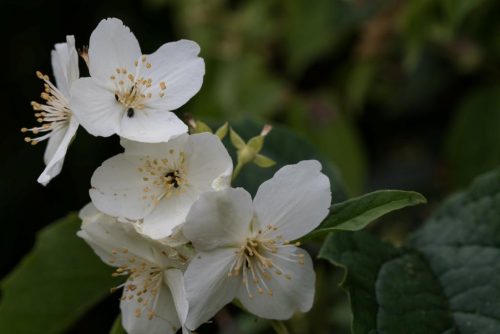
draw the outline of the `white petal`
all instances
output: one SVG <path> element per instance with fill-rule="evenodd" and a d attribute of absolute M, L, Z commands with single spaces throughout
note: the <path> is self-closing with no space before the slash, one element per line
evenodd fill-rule
<path fill-rule="evenodd" d="M 307 160 L 294 165 L 289 165 L 282 168 L 269 180 L 263 183 L 259 188 L 254 200 L 255 211 L 258 223 L 263 227 L 271 224 L 279 228 L 275 233 L 282 236 L 286 239 L 293 240 L 304 235 L 317 227 L 328 214 L 331 201 L 330 183 L 328 177 L 321 173 L 321 164 L 314 160 Z"/>
<path fill-rule="evenodd" d="M 183 223 L 192 205 L 199 195 L 191 190 L 188 189 L 179 193 L 174 193 L 162 199 L 149 214 L 144 217 L 142 232 L 151 238 L 156 240 L 164 238 L 172 234 L 174 228 Z"/>
<path fill-rule="evenodd" d="M 79 211 L 78 216 L 82 221 L 91 222 L 99 221 L 100 217 L 106 217 L 106 215 L 105 215 L 94 206 L 93 203 L 90 202 L 86 205 Z M 111 217 L 109 217 L 110 220 L 114 219 Z"/>
<path fill-rule="evenodd" d="M 164 273 L 165 280 L 170 289 L 173 299 L 179 320 L 183 326 L 187 318 L 188 310 L 188 302 L 186 298 L 185 288 L 184 283 L 184 277 L 182 271 L 177 269 L 168 269 Z"/>
<path fill-rule="evenodd" d="M 162 46 L 154 53 L 146 57 L 147 62 L 151 64 L 151 68 L 141 67 L 141 73 L 146 78 L 152 78 L 152 87 L 147 91 L 152 93 L 153 98 L 148 102 L 148 106 L 156 108 L 160 110 L 174 110 L 183 105 L 200 90 L 205 72 L 205 65 L 203 59 L 198 56 L 200 49 L 197 43 L 187 40 L 179 40 L 179 41 L 167 43 Z M 162 89 L 162 81 L 165 85 L 166 89 Z"/>
<path fill-rule="evenodd" d="M 242 188 L 233 189 L 233 188 L 223 190 L 204 193 L 199 198 L 192 206 L 183 228 L 184 235 L 190 240 L 198 251 L 210 250 L 218 247 L 237 246 L 241 244 L 250 233 L 250 225 L 253 215 L 253 208 L 250 194 Z"/>
<path fill-rule="evenodd" d="M 48 141 L 44 157 L 46 167 L 38 179 L 38 182 L 44 185 L 47 185 L 51 179 L 59 174 L 62 168 L 65 156 L 68 148 L 78 128 L 78 123 L 74 117 L 72 117 L 67 128 L 61 129 L 52 133 L 52 134 Z"/>
<path fill-rule="evenodd" d="M 201 191 L 205 191 L 212 190 L 215 181 L 218 189 L 222 189 L 224 185 L 229 186 L 228 181 L 232 173 L 232 161 L 225 147 L 217 136 L 209 133 L 202 133 L 189 136 L 189 153 L 186 158 L 186 163 L 188 170 L 189 182 Z"/>
<path fill-rule="evenodd" d="M 170 150 L 174 150 L 176 152 L 180 152 L 184 151 L 189 135 L 183 134 L 167 142 L 155 143 L 148 143 L 133 141 L 121 138 L 120 143 L 125 149 L 125 153 L 129 156 L 138 156 L 143 157 L 148 156 L 154 158 L 160 159 L 165 158 L 170 159 L 169 152 Z"/>
<path fill-rule="evenodd" d="M 55 49 L 51 53 L 51 59 L 56 85 L 65 97 L 69 98 L 71 83 L 79 78 L 78 59 L 78 55 L 75 46 L 75 41 L 74 36 L 67 36 L 67 43 L 59 43 L 55 45 Z"/>
<path fill-rule="evenodd" d="M 189 310 L 186 323 L 187 328 L 194 330 L 212 317 L 225 305 L 234 299 L 236 291 L 242 280 L 238 277 L 227 277 L 232 264 L 235 259 L 234 249 L 230 248 L 224 248 L 205 253 L 200 253 L 193 258 L 184 274 L 186 294 L 189 305 Z"/>
<path fill-rule="evenodd" d="M 291 247 L 285 250 L 278 251 L 278 255 L 287 256 L 294 252 L 304 255 L 304 264 L 287 261 L 273 256 L 273 262 L 281 268 L 284 274 L 290 275 L 291 279 L 285 278 L 283 274 L 281 275 L 272 274 L 271 280 L 264 280 L 268 288 L 272 289 L 272 296 L 268 293 L 259 294 L 254 284 L 249 283 L 250 292 L 254 298 L 250 298 L 247 291 L 242 284 L 238 290 L 237 297 L 248 311 L 262 318 L 282 320 L 289 319 L 296 312 L 307 312 L 312 306 L 314 298 L 315 284 L 315 274 L 309 254 L 301 249 L 295 247 Z"/>
<path fill-rule="evenodd" d="M 174 334 L 181 326 L 176 310 L 174 302 L 170 291 L 166 285 L 162 284 L 157 297 L 156 306 L 154 310 L 156 314 L 152 319 L 148 319 L 148 310 L 145 310 L 143 305 L 137 302 L 137 298 L 123 300 L 120 302 L 120 306 L 122 313 L 122 325 L 128 334 Z M 143 310 L 138 318 L 135 313 L 137 309 Z"/>
<path fill-rule="evenodd" d="M 121 69 L 125 68 L 128 72 L 135 73 L 134 61 L 138 59 L 141 55 L 139 43 L 129 28 L 124 25 L 121 20 L 115 18 L 101 19 L 101 21 L 92 33 L 90 38 L 88 54 L 89 54 L 89 71 L 91 76 L 97 81 L 109 88 L 113 87 L 110 76 L 116 73 L 117 68 Z"/>
<path fill-rule="evenodd" d="M 151 212 L 154 207 L 154 203 L 149 196 L 153 195 L 157 194 L 158 189 L 154 188 L 143 180 L 143 174 L 137 169 L 145 163 L 136 156 L 129 156 L 125 154 L 118 154 L 104 162 L 94 173 L 91 179 L 91 184 L 93 188 L 89 191 L 92 201 L 98 209 L 109 215 L 134 220 L 141 219 Z M 143 190 L 149 186 L 147 193 Z M 142 197 L 147 196 L 146 200 Z"/>
<path fill-rule="evenodd" d="M 182 224 L 173 229 L 171 234 L 167 237 L 157 241 L 164 245 L 173 248 L 181 248 L 186 254 L 191 255 L 194 251 L 194 249 L 188 245 L 190 242 L 184 235 L 182 231 Z M 144 234 L 142 230 L 140 232 Z"/>
<path fill-rule="evenodd" d="M 107 137 L 119 131 L 121 120 L 124 113 L 123 107 L 116 101 L 113 92 L 97 84 L 93 78 L 80 78 L 73 83 L 71 89 L 71 96 L 70 105 L 74 114 L 81 125 L 91 134 L 95 136 L 102 136 Z"/>
<path fill-rule="evenodd" d="M 120 128 L 117 132 L 120 136 L 135 141 L 152 143 L 161 142 L 166 142 L 173 138 L 182 134 L 187 133 L 188 129 L 187 125 L 180 120 L 174 113 L 167 111 L 161 111 L 149 108 L 145 108 L 140 110 L 134 110 L 133 116 L 129 118 L 128 113 L 124 112 L 120 120 Z"/>
<path fill-rule="evenodd" d="M 85 240 L 91 246 L 102 261 L 112 266 L 118 266 L 127 263 L 130 256 L 135 256 L 148 262 L 152 262 L 156 259 L 151 246 L 151 240 L 146 239 L 136 232 L 135 229 L 131 223 L 118 222 L 113 218 L 100 212 L 91 204 L 83 208 L 79 216 L 83 219 L 81 230 L 76 234 Z M 126 253 L 122 252 L 126 249 Z"/>

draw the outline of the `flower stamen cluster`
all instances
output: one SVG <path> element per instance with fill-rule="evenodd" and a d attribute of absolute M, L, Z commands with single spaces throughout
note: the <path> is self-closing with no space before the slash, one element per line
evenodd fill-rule
<path fill-rule="evenodd" d="M 176 157 L 174 148 L 169 150 L 170 159 L 164 158 L 153 158 L 148 156 L 144 159 L 140 159 L 145 163 L 136 169 L 143 174 L 142 180 L 147 184 L 143 189 L 144 194 L 142 197 L 143 200 L 151 200 L 156 205 L 164 198 L 171 196 L 176 192 L 180 192 L 185 191 L 187 186 L 189 185 L 187 172 L 185 164 L 185 153 L 180 151 Z M 158 189 L 156 193 L 152 194 L 151 195 L 152 189 Z"/>
<path fill-rule="evenodd" d="M 300 265 L 304 265 L 304 255 L 300 254 L 288 253 L 286 256 L 280 255 L 278 251 L 282 248 L 300 246 L 300 241 L 290 245 L 289 241 L 283 241 L 283 237 L 280 234 L 273 238 L 266 238 L 266 232 L 276 232 L 278 228 L 272 225 L 268 225 L 263 229 L 259 229 L 255 235 L 246 239 L 246 243 L 239 248 L 235 250 L 236 257 L 229 270 L 228 277 L 234 277 L 239 276 L 241 270 L 242 276 L 242 282 L 245 286 L 248 295 L 250 299 L 254 298 L 249 287 L 249 283 L 253 283 L 259 294 L 263 294 L 266 290 L 271 297 L 274 291 L 265 283 L 273 279 L 273 274 L 283 277 L 288 280 L 292 279 L 292 273 L 286 271 L 272 259 L 275 258 L 296 263 Z"/>
<path fill-rule="evenodd" d="M 25 137 L 25 141 L 34 145 L 49 138 L 52 134 L 52 132 L 67 127 L 72 114 L 68 101 L 64 95 L 52 84 L 48 75 L 44 75 L 38 70 L 36 74 L 38 78 L 44 81 L 44 90 L 40 96 L 46 103 L 39 103 L 32 100 L 31 105 L 35 113 L 36 121 L 41 125 L 36 127 L 28 128 L 25 127 L 20 130 L 24 133 L 29 132 L 35 135 L 42 133 L 39 137 Z"/>
<path fill-rule="evenodd" d="M 150 321 L 155 315 L 155 308 L 160 287 L 162 283 L 162 273 L 165 268 L 161 268 L 156 264 L 143 261 L 131 255 L 128 259 L 129 263 L 125 263 L 118 267 L 112 275 L 113 277 L 126 276 L 128 277 L 126 282 L 110 290 L 113 292 L 123 287 L 122 301 L 130 301 L 135 299 L 139 306 L 134 311 L 135 317 L 140 317 L 145 310 Z M 113 263 L 115 259 L 110 259 L 109 262 Z M 117 254 L 117 250 L 113 250 L 113 254 Z M 122 251 L 126 254 L 126 249 Z"/>
<path fill-rule="evenodd" d="M 140 110 L 144 109 L 148 102 L 153 96 L 150 88 L 152 87 L 153 79 L 151 78 L 137 77 L 137 73 L 140 73 L 141 67 L 143 67 L 149 70 L 153 65 L 147 61 L 147 56 L 143 55 L 141 57 L 141 63 L 137 60 L 133 63 L 136 68 L 136 73 L 135 75 L 131 73 L 125 68 L 115 68 L 115 72 L 110 77 L 114 86 L 114 96 L 116 101 L 122 104 L 127 113 L 127 117 L 132 118 L 135 114 L 135 110 Z M 158 96 L 161 99 L 165 97 L 165 91 L 167 87 L 165 81 L 160 81 L 158 84 L 159 91 Z"/>

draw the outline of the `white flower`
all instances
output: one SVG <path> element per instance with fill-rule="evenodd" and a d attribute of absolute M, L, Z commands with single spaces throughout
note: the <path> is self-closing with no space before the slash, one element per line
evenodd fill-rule
<path fill-rule="evenodd" d="M 109 159 L 94 172 L 91 180 L 92 188 L 90 194 L 92 201 L 98 209 L 110 215 L 122 219 L 137 220 L 142 219 L 142 232 L 154 239 L 160 239 L 169 236 L 175 227 L 183 223 L 191 205 L 201 193 L 223 188 L 229 185 L 232 168 L 231 158 L 218 137 L 208 133 L 191 135 L 184 134 L 165 143 L 143 143 L 121 140 L 126 151 Z"/>
<path fill-rule="evenodd" d="M 184 292 L 182 271 L 188 258 L 176 250 L 146 238 L 137 232 L 131 223 L 118 222 L 113 218 L 99 212 L 93 205 L 89 204 L 81 210 L 80 217 L 83 221 L 81 229 L 77 234 L 87 242 L 104 262 L 117 268 L 112 276 L 127 276 L 126 282 L 111 290 L 123 288 L 120 306 L 122 313 L 122 324 L 128 334 L 161 334 L 174 333 L 183 326 L 188 307 Z"/>
<path fill-rule="evenodd" d="M 213 316 L 221 307 L 237 298 L 246 309 L 259 317 L 273 319 L 288 319 L 296 311 L 307 312 L 313 304 L 315 277 L 310 256 L 290 241 L 299 238 L 314 229 L 328 215 L 331 198 L 329 179 L 320 172 L 321 168 L 319 162 L 311 160 L 284 167 L 277 172 L 273 178 L 263 183 L 258 190 L 253 203 L 250 194 L 241 188 L 205 193 L 194 203 L 183 227 L 183 234 L 190 240 L 198 253 L 192 259 L 185 273 L 185 286 L 189 307 L 186 323 L 187 328 L 193 330 Z"/>
<path fill-rule="evenodd" d="M 30 132 L 35 135 L 40 134 L 38 137 L 26 137 L 25 141 L 29 142 L 34 145 L 44 140 L 48 139 L 46 150 L 44 156 L 44 160 L 46 167 L 38 179 L 38 182 L 44 185 L 48 184 L 51 179 L 60 173 L 68 147 L 78 128 L 78 122 L 74 116 L 69 103 L 70 97 L 70 88 L 73 82 L 78 79 L 79 75 L 78 62 L 78 56 L 75 47 L 75 41 L 73 36 L 67 36 L 67 43 L 57 43 L 51 54 L 52 66 L 57 87 L 50 81 L 48 76 L 37 71 L 37 76 L 44 81 L 44 91 L 40 96 L 45 100 L 44 104 L 33 101 L 31 104 L 36 113 L 37 122 L 41 123 L 39 126 L 31 128 L 22 128 L 21 132 Z"/>
<path fill-rule="evenodd" d="M 133 33 L 117 18 L 110 18 L 101 21 L 91 35 L 88 52 L 88 66 L 91 77 L 78 79 L 72 87 L 72 103 L 74 111 L 83 127 L 90 133 L 97 136 L 109 136 L 115 133 L 127 139 L 143 142 L 162 142 L 187 132 L 187 126 L 171 111 L 180 107 L 199 91 L 202 84 L 205 69 L 203 60 L 197 56 L 201 48 L 193 41 L 182 40 L 165 44 L 152 54 L 142 55 L 139 44 Z"/>

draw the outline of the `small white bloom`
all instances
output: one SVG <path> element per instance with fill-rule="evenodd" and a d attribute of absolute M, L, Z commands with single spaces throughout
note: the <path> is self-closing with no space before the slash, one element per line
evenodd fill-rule
<path fill-rule="evenodd" d="M 183 326 L 188 307 L 184 289 L 182 271 L 189 256 L 182 254 L 175 249 L 163 245 L 155 241 L 146 238 L 137 232 L 131 223 L 118 222 L 113 218 L 98 211 L 93 205 L 89 204 L 80 212 L 80 216 L 83 221 L 81 229 L 77 234 L 91 246 L 99 257 L 106 263 L 117 268 L 113 276 L 127 276 L 126 282 L 111 290 L 123 288 L 120 306 L 122 313 L 122 324 L 128 334 L 161 334 L 174 333 Z"/>
<path fill-rule="evenodd" d="M 47 185 L 51 179 L 60 173 L 68 147 L 78 128 L 78 122 L 74 116 L 69 103 L 70 97 L 70 88 L 73 82 L 78 79 L 79 75 L 78 62 L 78 56 L 75 47 L 75 41 L 73 36 L 67 36 L 67 43 L 57 43 L 51 54 L 52 66 L 57 87 L 50 81 L 48 76 L 37 71 L 37 76 L 44 81 L 44 91 L 40 97 L 45 100 L 44 104 L 34 102 L 30 103 L 35 111 L 35 116 L 40 125 L 32 128 L 22 128 L 21 132 L 30 132 L 35 135 L 40 134 L 38 137 L 26 137 L 25 141 L 29 142 L 34 145 L 44 140 L 48 139 L 46 150 L 44 156 L 44 160 L 46 167 L 38 179 L 39 184 Z"/>
<path fill-rule="evenodd" d="M 201 193 L 229 186 L 232 169 L 232 161 L 226 149 L 217 136 L 207 133 L 192 135 L 184 134 L 165 143 L 143 143 L 121 140 L 126 151 L 109 159 L 94 172 L 91 180 L 92 188 L 90 194 L 93 203 L 100 210 L 110 215 L 123 219 L 136 220 L 143 219 L 141 227 L 143 233 L 155 239 L 159 239 L 169 236 L 175 227 L 183 223 L 191 205 Z"/>
<path fill-rule="evenodd" d="M 313 304 L 315 276 L 310 256 L 295 244 L 290 244 L 289 240 L 295 240 L 316 228 L 328 214 L 331 200 L 330 185 L 328 178 L 320 172 L 321 168 L 319 162 L 311 160 L 283 167 L 272 178 L 261 185 L 253 202 L 249 193 L 241 188 L 205 193 L 194 203 L 183 227 L 183 233 L 192 243 L 198 253 L 194 256 L 185 273 L 185 285 L 189 308 L 186 324 L 187 328 L 193 330 L 213 316 L 221 307 L 237 298 L 248 311 L 262 318 L 277 319 L 288 319 L 296 311 L 307 312 Z"/>
<path fill-rule="evenodd" d="M 72 106 L 74 103 L 74 111 L 83 127 L 90 133 L 97 136 L 109 136 L 115 133 L 127 139 L 143 142 L 162 142 L 187 132 L 187 126 L 171 111 L 180 107 L 199 91 L 202 84 L 205 68 L 203 59 L 198 56 L 200 48 L 194 41 L 182 40 L 165 44 L 152 54 L 143 56 L 138 42 L 134 35 L 119 19 L 110 18 L 101 21 L 91 35 L 88 52 L 88 64 L 91 77 L 78 79 L 72 87 Z"/>

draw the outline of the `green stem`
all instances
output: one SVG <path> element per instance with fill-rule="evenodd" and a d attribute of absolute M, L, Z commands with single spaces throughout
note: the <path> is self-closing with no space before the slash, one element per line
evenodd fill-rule
<path fill-rule="evenodd" d="M 284 323 L 282 321 L 274 320 L 270 323 L 277 334 L 289 334 L 289 332 L 286 327 Z"/>

